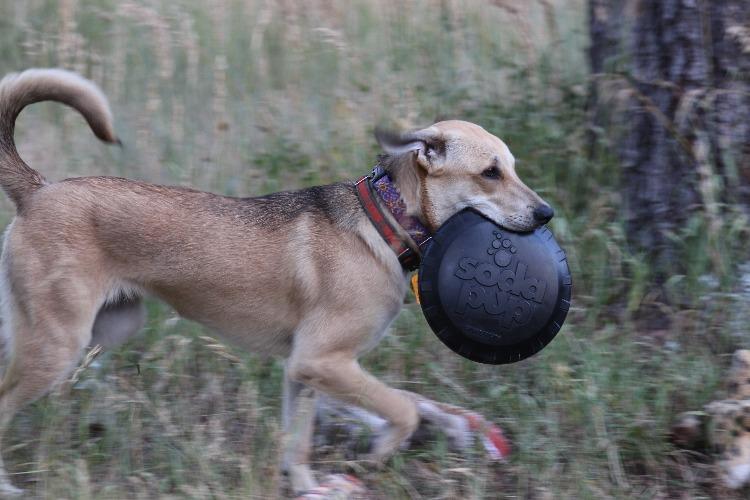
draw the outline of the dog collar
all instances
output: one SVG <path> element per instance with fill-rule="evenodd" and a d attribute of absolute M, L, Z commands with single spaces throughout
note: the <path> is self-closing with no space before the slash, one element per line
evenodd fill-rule
<path fill-rule="evenodd" d="M 431 237 L 429 231 L 417 218 L 406 214 L 406 205 L 402 198 L 400 193 L 388 174 L 382 167 L 377 166 L 370 174 L 362 177 L 355 184 L 357 195 L 368 217 L 382 237 L 396 254 L 403 268 L 408 271 L 413 271 L 420 265 L 422 250 Z M 383 205 L 408 236 L 404 237 L 384 214 Z"/>

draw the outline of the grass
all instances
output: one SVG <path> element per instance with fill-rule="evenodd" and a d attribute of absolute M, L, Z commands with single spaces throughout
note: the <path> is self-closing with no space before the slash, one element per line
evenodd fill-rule
<path fill-rule="evenodd" d="M 585 1 L 542 2 L 416 1 L 309 2 L 303 8 L 287 2 L 233 1 L 33 0 L 0 4 L 0 74 L 34 66 L 62 66 L 80 71 L 100 83 L 112 102 L 123 150 L 98 144 L 79 116 L 56 105 L 36 105 L 22 114 L 16 136 L 23 158 L 52 180 L 79 175 L 107 174 L 200 188 L 235 195 L 252 195 L 357 177 L 371 168 L 377 153 L 371 131 L 379 122 L 405 127 L 423 126 L 443 116 L 473 120 L 506 140 L 517 159 L 519 174 L 557 208 L 551 227 L 568 255 L 574 278 L 574 306 L 559 337 L 535 358 L 508 367 L 473 365 L 446 350 L 429 330 L 416 303 L 408 303 L 385 341 L 362 362 L 381 377 L 395 385 L 478 410 L 501 425 L 513 439 L 515 451 L 508 465 L 491 464 L 478 452 L 465 457 L 448 453 L 442 441 L 396 456 L 383 471 L 359 473 L 379 498 L 705 498 L 717 495 L 709 472 L 670 447 L 665 437 L 672 417 L 681 411 L 697 409 L 714 398 L 732 350 L 750 346 L 746 328 L 750 296 L 732 271 L 747 251 L 748 220 L 733 216 L 718 241 L 706 238 L 707 219 L 700 212 L 676 239 L 683 245 L 684 271 L 667 282 L 673 305 L 655 304 L 649 288 L 650 264 L 628 248 L 621 214 L 617 160 L 605 153 L 595 161 L 586 157 Z M 40 498 L 277 498 L 285 489 L 277 468 L 280 440 L 280 363 L 229 350 L 204 337 L 206 332 L 152 302 L 146 332 L 123 348 L 99 356 L 74 385 L 33 405 L 16 418 L 4 442 L 4 456 L 14 480 Z M 664 331 L 646 331 L 639 311 L 660 306 L 672 325 Z M 335 450 L 318 455 L 320 470 L 343 470 L 343 457 Z M 10 221 L 13 207 L 2 199 L 1 221 Z M 613 149 L 603 136 L 602 151 Z"/>

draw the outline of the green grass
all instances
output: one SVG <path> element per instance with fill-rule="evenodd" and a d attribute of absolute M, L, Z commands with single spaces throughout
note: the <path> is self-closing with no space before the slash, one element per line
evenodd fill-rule
<path fill-rule="evenodd" d="M 666 331 L 646 331 L 639 311 L 659 306 L 649 293 L 650 263 L 630 250 L 620 215 L 619 170 L 608 143 L 595 161 L 585 155 L 586 32 L 583 0 L 557 1 L 547 17 L 542 2 L 521 3 L 520 14 L 478 2 L 314 2 L 303 8 L 259 1 L 31 1 L 0 4 L 0 74 L 34 66 L 60 66 L 81 71 L 101 84 L 111 101 L 123 150 L 98 144 L 79 116 L 56 105 L 35 105 L 21 116 L 16 136 L 23 158 L 50 178 L 106 174 L 201 188 L 234 195 L 252 195 L 357 177 L 371 168 L 378 153 L 371 132 L 378 123 L 414 128 L 447 116 L 475 121 L 505 140 L 513 151 L 521 177 L 556 207 L 552 228 L 568 255 L 574 279 L 573 309 L 557 340 L 533 359 L 511 366 L 491 367 L 467 362 L 445 349 L 430 332 L 416 303 L 407 304 L 386 340 L 362 362 L 390 383 L 480 411 L 501 425 L 512 438 L 515 452 L 507 465 L 489 464 L 480 452 L 460 456 L 447 452 L 443 441 L 395 457 L 385 470 L 360 473 L 379 498 L 595 498 L 708 497 L 716 493 L 665 439 L 671 419 L 681 411 L 698 409 L 715 396 L 732 350 L 749 346 L 746 325 L 750 296 L 738 292 L 732 268 L 747 251 L 748 220 L 732 215 L 719 242 L 706 239 L 706 221 L 699 212 L 677 238 L 683 247 L 684 271 L 667 282 L 673 305 L 661 305 L 673 325 Z M 42 498 L 152 498 L 159 497 L 276 498 L 286 490 L 278 469 L 281 364 L 235 351 L 235 362 L 201 336 L 206 332 L 153 302 L 145 333 L 121 349 L 102 355 L 76 385 L 25 410 L 15 420 L 4 442 L 6 463 L 16 482 Z M 336 450 L 319 455 L 319 470 L 344 470 L 343 457 Z M 2 199 L 2 222 L 12 218 L 12 206 Z"/>

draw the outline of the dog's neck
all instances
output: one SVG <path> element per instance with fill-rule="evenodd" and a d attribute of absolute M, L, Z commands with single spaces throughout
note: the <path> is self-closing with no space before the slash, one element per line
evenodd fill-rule
<path fill-rule="evenodd" d="M 424 221 L 419 200 L 419 180 L 414 169 L 403 156 L 400 157 L 388 157 L 382 158 L 379 164 L 388 174 L 394 185 L 399 192 L 406 207 L 406 214 Z"/>
<path fill-rule="evenodd" d="M 357 181 L 354 186 L 358 198 L 366 214 L 380 235 L 397 256 L 403 268 L 408 271 L 415 270 L 419 265 L 423 247 L 431 238 L 431 233 L 418 217 L 413 214 L 399 186 L 392 177 L 393 172 L 385 169 L 383 163 L 379 163 L 370 175 L 364 176 Z"/>
<path fill-rule="evenodd" d="M 409 205 L 406 198 L 395 181 L 391 177 L 391 172 L 385 172 L 382 176 L 375 180 L 372 185 L 383 204 L 388 210 L 399 224 L 419 247 L 430 237 L 430 232 L 427 228 L 414 213 L 409 210 Z"/>
<path fill-rule="evenodd" d="M 379 157 L 378 166 L 388 173 L 393 183 L 400 194 L 406 207 L 405 211 L 408 216 L 415 217 L 422 224 L 433 232 L 438 228 L 433 223 L 433 218 L 426 212 L 423 198 L 425 195 L 422 188 L 423 179 L 420 179 L 418 171 L 414 164 L 414 158 L 412 153 L 407 153 L 396 155 L 384 154 Z"/>

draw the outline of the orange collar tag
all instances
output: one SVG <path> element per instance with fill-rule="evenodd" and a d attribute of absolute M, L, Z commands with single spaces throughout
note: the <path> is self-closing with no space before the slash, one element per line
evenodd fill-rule
<path fill-rule="evenodd" d="M 411 287 L 416 299 L 417 304 L 421 305 L 420 300 L 419 294 L 418 279 L 418 273 L 416 273 L 411 277 L 410 284 L 411 282 Z"/>

